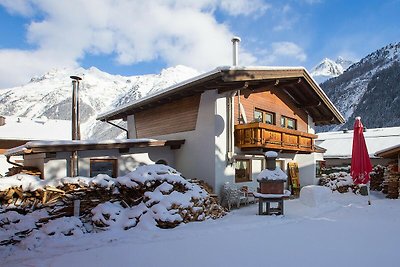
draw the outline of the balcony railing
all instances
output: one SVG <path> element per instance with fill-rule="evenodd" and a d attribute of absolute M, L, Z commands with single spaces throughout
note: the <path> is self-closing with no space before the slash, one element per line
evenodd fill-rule
<path fill-rule="evenodd" d="M 277 126 L 263 123 L 253 122 L 255 123 L 241 124 L 235 125 L 235 145 L 242 149 L 272 149 L 293 152 L 311 153 L 315 151 L 314 141 L 317 137 L 317 135 L 289 129 L 278 127 Z"/>

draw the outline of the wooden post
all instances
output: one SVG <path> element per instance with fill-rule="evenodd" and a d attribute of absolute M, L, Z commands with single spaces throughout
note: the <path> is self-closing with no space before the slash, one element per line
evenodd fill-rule
<path fill-rule="evenodd" d="M 80 211 L 80 200 L 78 199 L 79 200 L 74 200 L 74 212 L 73 210 L 74 214 L 73 213 L 74 217 L 79 217 Z"/>

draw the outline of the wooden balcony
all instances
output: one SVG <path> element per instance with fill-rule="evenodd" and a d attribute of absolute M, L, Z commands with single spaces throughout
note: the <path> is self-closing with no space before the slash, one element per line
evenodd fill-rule
<path fill-rule="evenodd" d="M 276 150 L 280 150 L 293 153 L 310 153 L 315 152 L 314 141 L 317 137 L 317 135 L 289 129 L 283 128 L 273 125 L 255 122 L 253 123 L 235 125 L 235 145 L 243 150 L 251 150 L 258 149 L 269 150 L 267 149 Z"/>

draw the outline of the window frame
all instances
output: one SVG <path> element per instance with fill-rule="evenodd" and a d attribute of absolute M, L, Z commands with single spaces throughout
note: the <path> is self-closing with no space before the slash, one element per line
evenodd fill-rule
<path fill-rule="evenodd" d="M 253 118 L 255 122 L 260 122 L 272 125 L 275 125 L 276 123 L 276 116 L 274 112 L 269 111 L 258 108 L 254 108 L 253 114 Z M 258 119 L 256 119 L 255 114 L 257 112 L 261 113 L 262 117 L 261 121 L 258 121 Z M 272 117 L 272 121 L 271 123 L 266 121 L 267 115 L 271 115 Z"/>
<path fill-rule="evenodd" d="M 252 177 L 252 164 L 251 159 L 247 158 L 236 158 L 235 161 L 235 175 L 234 180 L 235 178 L 235 183 L 239 183 L 250 182 L 253 180 Z M 244 162 L 246 162 L 247 169 L 245 169 L 245 175 L 243 179 L 242 177 L 240 178 L 238 177 L 237 170 L 242 170 L 236 168 L 236 164 L 241 161 Z"/>
<path fill-rule="evenodd" d="M 93 176 L 92 174 L 93 170 L 92 163 L 101 162 L 111 162 L 112 164 L 112 178 L 117 178 L 118 174 L 118 160 L 113 158 L 90 158 L 90 162 L 89 163 L 90 169 L 89 171 L 90 177 L 95 177 L 97 174 Z"/>
<path fill-rule="evenodd" d="M 285 128 L 293 130 L 297 130 L 297 120 L 293 118 L 287 116 L 281 115 L 281 119 L 280 124 L 282 128 Z M 289 127 L 288 125 L 289 125 L 288 121 L 293 121 L 294 125 L 294 128 Z"/>

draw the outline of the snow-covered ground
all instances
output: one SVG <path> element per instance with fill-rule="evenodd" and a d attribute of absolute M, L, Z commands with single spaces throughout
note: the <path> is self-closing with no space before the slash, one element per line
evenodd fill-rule
<path fill-rule="evenodd" d="M 1 266 L 161 266 L 331 266 L 399 266 L 397 252 L 400 245 L 400 200 L 388 200 L 380 193 L 372 192 L 372 206 L 367 206 L 367 197 L 351 193 L 341 194 L 334 191 L 331 198 L 322 198 L 310 205 L 310 197 L 285 201 L 285 216 L 256 216 L 258 208 L 256 204 L 234 210 L 221 219 L 183 224 L 173 229 L 166 230 L 155 228 L 136 227 L 127 231 L 119 230 L 111 230 L 99 233 L 74 236 L 50 237 L 38 247 L 27 251 L 22 244 L 0 248 Z"/>

